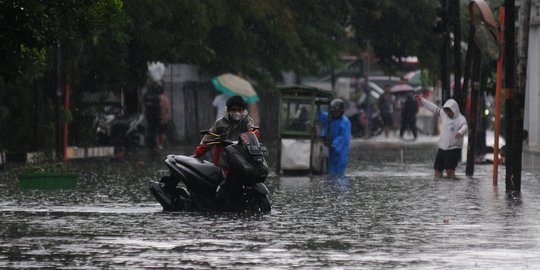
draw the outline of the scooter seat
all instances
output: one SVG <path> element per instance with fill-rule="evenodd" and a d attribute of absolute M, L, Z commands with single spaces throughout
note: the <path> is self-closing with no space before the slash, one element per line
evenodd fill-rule
<path fill-rule="evenodd" d="M 174 156 L 174 160 L 178 163 L 191 169 L 192 169 L 209 180 L 216 184 L 218 184 L 225 179 L 222 170 L 217 166 L 210 162 L 203 160 L 187 156 L 179 155 L 178 156 Z"/>

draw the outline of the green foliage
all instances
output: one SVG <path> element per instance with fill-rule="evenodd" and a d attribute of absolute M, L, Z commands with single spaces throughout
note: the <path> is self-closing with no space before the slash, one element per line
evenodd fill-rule
<path fill-rule="evenodd" d="M 64 108 L 64 120 L 68 123 L 72 122 L 73 120 L 73 116 L 72 111 L 68 108 Z"/>
<path fill-rule="evenodd" d="M 346 1 L 337 4 L 332 1 L 228 1 L 224 0 L 200 1 L 154 1 L 137 0 L 126 2 L 125 9 L 130 19 L 129 33 L 132 38 L 128 44 L 134 54 L 129 55 L 130 68 L 139 69 L 129 72 L 137 79 L 140 86 L 144 81 L 145 65 L 147 61 L 156 60 L 167 62 L 181 62 L 198 64 L 213 75 L 228 72 L 240 73 L 259 80 L 280 76 L 283 70 L 291 70 L 301 73 L 314 72 L 320 63 L 334 63 L 345 47 L 345 28 L 350 7 Z"/>
<path fill-rule="evenodd" d="M 418 57 L 422 66 L 435 71 L 438 61 L 438 54 L 440 46 L 440 39 L 432 30 L 436 14 L 436 9 L 439 1 L 425 0 L 410 1 L 404 0 L 366 0 L 354 2 L 356 12 L 353 21 L 356 32 L 356 37 L 360 46 L 367 47 L 368 43 L 378 57 L 380 63 L 388 73 L 393 73 L 401 67 L 400 58 L 413 55 Z"/>
<path fill-rule="evenodd" d="M 266 1 L 246 0 L 108 0 L 82 1 L 76 0 L 50 1 L 0 0 L 0 16 L 4 20 L 0 27 L 0 82 L 0 147 L 21 150 L 54 146 L 58 114 L 64 112 L 64 118 L 71 122 L 73 139 L 78 145 L 90 143 L 92 137 L 82 138 L 92 133 L 92 119 L 80 105 L 84 93 L 106 91 L 118 93 L 123 90 L 129 98 L 137 97 L 137 92 L 146 80 L 146 62 L 151 61 L 197 64 L 210 75 L 230 72 L 244 75 L 258 82 L 261 90 L 281 77 L 281 71 L 291 71 L 304 75 L 316 73 L 320 66 L 338 67 L 341 55 L 347 52 L 359 53 L 358 48 L 365 49 L 368 42 L 387 71 L 395 71 L 401 64 L 394 59 L 404 56 L 417 55 L 424 66 L 431 67 L 438 64 L 438 38 L 431 30 L 438 1 L 374 0 L 355 1 L 311 0 L 270 0 Z M 70 108 L 58 108 L 57 89 L 63 89 L 66 81 L 70 83 L 72 91 Z M 59 83 L 57 75 L 58 63 L 61 74 Z M 56 62 L 58 51 L 62 62 Z"/>
<path fill-rule="evenodd" d="M 291 70 L 301 74 L 311 73 L 315 72 L 319 64 L 335 65 L 339 56 L 344 51 L 346 19 L 350 11 L 350 7 L 346 1 L 337 3 L 333 1 L 268 1 L 261 5 L 259 1 L 210 1 L 211 13 L 214 20 L 208 43 L 216 54 L 215 62 L 209 68 L 217 73 L 229 70 L 245 73 L 251 76 L 271 75 L 278 78 L 283 70 Z M 239 45 L 242 49 L 236 50 Z"/>
<path fill-rule="evenodd" d="M 0 94 L 2 117 L 0 117 L 0 133 L 1 143 L 0 147 L 11 150 L 30 150 L 41 144 L 37 138 L 37 133 L 42 129 L 36 121 L 37 117 L 36 105 L 39 101 L 36 92 L 41 90 L 37 82 L 42 79 L 42 74 L 38 71 L 41 67 L 31 63 L 25 68 L 28 70 L 16 79 L 14 83 L 5 85 Z M 55 114 L 45 108 L 39 116 Z M 43 136 L 48 134 L 39 134 Z"/>

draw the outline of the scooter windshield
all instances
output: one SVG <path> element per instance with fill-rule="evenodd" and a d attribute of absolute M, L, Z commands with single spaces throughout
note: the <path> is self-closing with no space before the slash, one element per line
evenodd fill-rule
<path fill-rule="evenodd" d="M 257 137 L 251 132 L 240 133 L 240 143 L 246 146 L 247 149 L 249 154 L 251 155 L 268 156 L 268 152 L 266 147 L 260 144 Z"/>

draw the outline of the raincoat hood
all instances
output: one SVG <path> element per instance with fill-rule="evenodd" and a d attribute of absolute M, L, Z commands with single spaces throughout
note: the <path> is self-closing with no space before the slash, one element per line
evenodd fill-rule
<path fill-rule="evenodd" d="M 458 103 L 453 99 L 450 99 L 446 101 L 443 107 L 443 108 L 447 108 L 451 109 L 454 114 L 455 115 L 451 118 L 453 119 L 460 116 L 460 111 Z"/>
<path fill-rule="evenodd" d="M 456 101 L 452 99 L 450 99 L 445 102 L 443 107 L 439 107 L 426 99 L 422 99 L 422 103 L 425 107 L 427 109 L 440 117 L 442 123 L 441 128 L 439 142 L 439 148 L 443 150 L 455 149 L 463 147 L 463 135 L 465 135 L 468 130 L 467 122 L 464 116 L 460 112 L 459 107 Z M 451 118 L 444 112 L 444 108 L 450 109 L 454 114 L 452 118 Z M 457 133 L 461 134 L 461 136 L 456 137 Z"/>

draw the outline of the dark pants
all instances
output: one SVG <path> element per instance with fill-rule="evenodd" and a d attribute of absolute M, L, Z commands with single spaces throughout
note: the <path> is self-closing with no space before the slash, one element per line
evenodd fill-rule
<path fill-rule="evenodd" d="M 147 118 L 147 128 L 146 145 L 147 147 L 152 149 L 156 147 L 156 139 L 159 133 L 160 126 L 160 122 L 159 118 Z"/>
<path fill-rule="evenodd" d="M 456 149 L 444 150 L 443 150 L 439 148 L 437 153 L 435 162 L 434 167 L 434 169 L 441 172 L 444 170 L 455 170 L 459 161 L 461 158 L 461 148 Z"/>
<path fill-rule="evenodd" d="M 400 137 L 403 137 L 404 132 L 406 129 L 410 129 L 412 132 L 415 139 L 417 138 L 417 137 L 416 118 L 402 118 L 402 120 L 400 132 Z"/>
<path fill-rule="evenodd" d="M 388 112 L 382 112 L 381 114 L 382 120 L 383 118 L 384 127 L 387 128 L 393 128 L 393 121 L 392 114 Z"/>

